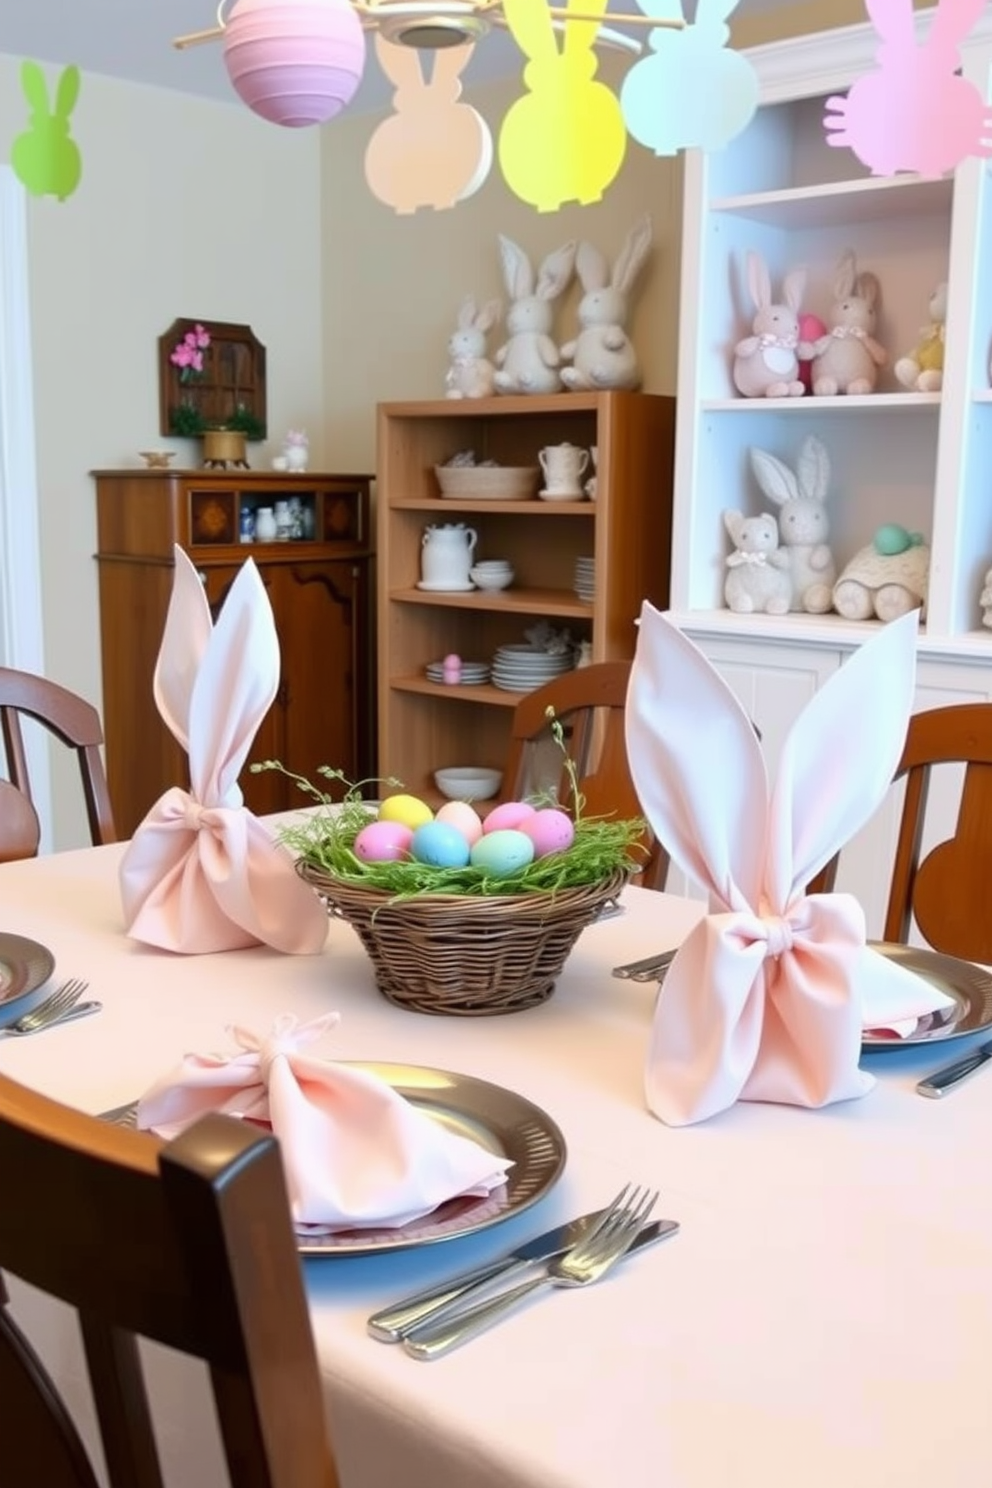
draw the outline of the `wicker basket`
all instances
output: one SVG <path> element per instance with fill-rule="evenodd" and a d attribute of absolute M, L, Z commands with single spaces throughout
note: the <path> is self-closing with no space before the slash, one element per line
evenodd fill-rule
<path fill-rule="evenodd" d="M 628 878 L 623 870 L 601 883 L 555 891 L 500 896 L 422 895 L 401 900 L 384 893 L 347 884 L 300 860 L 297 871 L 318 891 L 331 913 L 352 924 L 373 962 L 378 990 L 391 1002 L 412 1011 L 462 1016 L 479 1016 L 514 1012 L 537 1005 L 550 997 L 558 976 L 581 931 L 617 896 Z"/>
<path fill-rule="evenodd" d="M 531 498 L 535 495 L 541 473 L 540 467 L 474 466 L 434 466 L 442 498 L 456 498 L 476 500 L 519 500 Z"/>

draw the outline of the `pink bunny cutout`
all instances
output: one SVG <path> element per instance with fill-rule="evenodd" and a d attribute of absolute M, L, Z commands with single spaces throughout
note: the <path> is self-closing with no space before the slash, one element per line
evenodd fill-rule
<path fill-rule="evenodd" d="M 493 140 L 487 123 L 473 106 L 459 101 L 462 91 L 461 74 L 474 52 L 474 43 L 433 51 L 429 79 L 423 70 L 425 53 L 375 35 L 376 58 L 395 88 L 393 102 L 394 112 L 377 126 L 368 143 L 365 158 L 365 174 L 373 194 L 400 214 L 409 214 L 426 205 L 441 210 L 451 208 L 477 191 L 487 179 L 493 159 Z"/>
<path fill-rule="evenodd" d="M 855 81 L 846 97 L 827 98 L 824 125 L 829 145 L 849 148 L 876 175 L 891 175 L 903 170 L 938 176 L 969 156 L 985 157 L 992 153 L 992 117 L 979 89 L 957 73 L 960 65 L 960 46 L 985 10 L 984 0 L 940 0 L 924 42 L 917 43 L 912 0 L 866 0 L 866 8 L 881 42 L 878 51 L 878 69 Z"/>
<path fill-rule="evenodd" d="M 154 698 L 165 723 L 189 756 L 190 788 L 172 787 L 153 806 L 136 831 L 119 868 L 126 932 L 135 939 L 173 951 L 196 954 L 235 949 L 263 942 L 285 952 L 312 954 L 321 950 L 327 934 L 327 915 L 313 891 L 297 876 L 289 854 L 244 806 L 238 780 L 260 722 L 276 697 L 280 670 L 279 648 L 271 607 L 255 563 L 249 559 L 237 574 L 214 626 L 200 579 L 186 554 L 176 547 L 173 589 L 154 678 Z"/>
<path fill-rule="evenodd" d="M 785 738 L 774 789 L 770 791 L 761 749 L 750 721 L 725 682 L 698 649 L 664 616 L 645 603 L 627 701 L 626 730 L 630 769 L 646 818 L 677 864 L 709 894 L 709 911 L 681 945 L 659 993 L 646 1070 L 647 1104 L 667 1124 L 682 1125 L 708 1118 L 740 1099 L 816 1107 L 866 1094 L 874 1080 L 859 1069 L 862 1028 L 920 1017 L 942 1000 L 926 984 L 866 947 L 864 911 L 849 893 L 806 894 L 805 885 L 872 815 L 888 788 L 900 754 L 914 694 L 916 619 L 910 615 L 884 628 L 864 643 L 812 698 Z"/>

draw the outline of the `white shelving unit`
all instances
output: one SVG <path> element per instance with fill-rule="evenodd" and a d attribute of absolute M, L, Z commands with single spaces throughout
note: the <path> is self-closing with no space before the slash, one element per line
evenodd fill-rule
<path fill-rule="evenodd" d="M 761 85 L 760 109 L 748 129 L 725 150 L 708 157 L 692 151 L 686 161 L 672 583 L 672 616 L 726 675 L 762 730 L 773 766 L 783 736 L 799 708 L 878 622 L 853 623 L 831 615 L 743 616 L 729 611 L 722 600 L 728 542 L 721 515 L 727 506 L 755 514 L 772 508 L 752 476 L 748 450 L 756 445 L 792 465 L 807 434 L 821 438 L 831 459 L 830 541 L 839 569 L 888 521 L 925 534 L 931 545 L 930 590 L 919 650 L 917 707 L 992 697 L 992 632 L 982 625 L 979 596 L 992 556 L 992 185 L 987 162 L 969 158 L 947 178 L 873 177 L 850 150 L 828 146 L 822 124 L 825 101 L 875 66 L 877 39 L 870 25 L 815 34 L 750 51 Z M 744 400 L 732 383 L 733 345 L 750 330 L 753 309 L 746 291 L 745 254 L 755 248 L 769 263 L 774 295 L 788 269 L 803 265 L 808 275 L 803 308 L 828 320 L 837 260 L 847 247 L 881 280 L 878 338 L 890 353 L 874 395 Z M 893 377 L 894 361 L 917 345 L 932 288 L 945 278 L 949 285 L 943 390 L 936 394 L 908 393 Z M 892 803 L 845 857 L 840 883 L 859 892 L 877 932 L 894 832 Z M 962 48 L 963 73 L 987 94 L 992 60 L 992 21 L 989 17 Z M 926 34 L 932 12 L 917 12 L 918 35 Z M 953 812 L 953 782 L 940 786 Z"/>

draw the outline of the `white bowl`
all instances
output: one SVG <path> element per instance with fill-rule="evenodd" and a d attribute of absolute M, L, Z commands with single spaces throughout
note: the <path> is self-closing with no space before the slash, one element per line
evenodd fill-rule
<path fill-rule="evenodd" d="M 447 799 L 469 801 L 491 799 L 498 791 L 502 781 L 502 771 L 483 767 L 468 766 L 440 769 L 434 772 L 434 779 L 438 789 Z"/>
<path fill-rule="evenodd" d="M 470 571 L 470 577 L 479 589 L 491 591 L 500 590 L 510 585 L 513 581 L 515 576 L 512 568 L 502 569 L 482 569 L 474 566 Z"/>

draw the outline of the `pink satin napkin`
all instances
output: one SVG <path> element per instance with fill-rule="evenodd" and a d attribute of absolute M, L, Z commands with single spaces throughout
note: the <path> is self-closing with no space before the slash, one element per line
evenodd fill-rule
<path fill-rule="evenodd" d="M 327 915 L 315 894 L 296 874 L 290 854 L 244 806 L 238 781 L 256 732 L 277 694 L 281 658 L 272 610 L 256 566 L 250 559 L 239 569 L 214 626 L 200 577 L 185 553 L 176 546 L 173 588 L 154 678 L 154 695 L 160 714 L 189 757 L 190 788 L 172 787 L 155 803 L 135 833 L 121 863 L 120 882 L 126 932 L 134 938 L 178 953 L 209 953 L 265 943 L 285 952 L 312 954 L 321 950 L 327 935 Z"/>
<path fill-rule="evenodd" d="M 709 910 L 680 947 L 659 993 L 646 1067 L 646 1095 L 651 1110 L 671 1126 L 702 1121 L 742 1100 L 780 1102 L 813 1107 L 865 1095 L 875 1080 L 859 1069 L 863 1028 L 888 1026 L 897 1032 L 950 1001 L 927 982 L 867 947 L 863 909 L 850 893 L 806 894 L 805 885 L 870 818 L 887 792 L 902 749 L 914 693 L 916 611 L 873 633 L 810 700 L 785 739 L 773 791 L 753 726 L 727 684 L 698 648 L 656 609 L 644 604 L 627 700 L 626 735 L 631 772 L 645 817 L 674 860 L 709 896 Z"/>
<path fill-rule="evenodd" d="M 202 1115 L 213 1111 L 270 1124 L 280 1143 L 294 1221 L 299 1225 L 317 1226 L 326 1231 L 367 1227 L 398 1227 L 430 1213 L 447 1200 L 464 1195 L 486 1195 L 502 1185 L 512 1162 L 445 1128 L 398 1094 L 388 1083 L 368 1071 L 315 1057 L 306 1048 L 339 1022 L 339 1014 L 332 1013 L 302 1025 L 290 1014 L 276 1020 L 266 1038 L 238 1026 L 229 1030 L 241 1052 L 228 1056 L 191 1054 L 149 1089 L 138 1104 L 137 1125 L 170 1139 Z"/>

